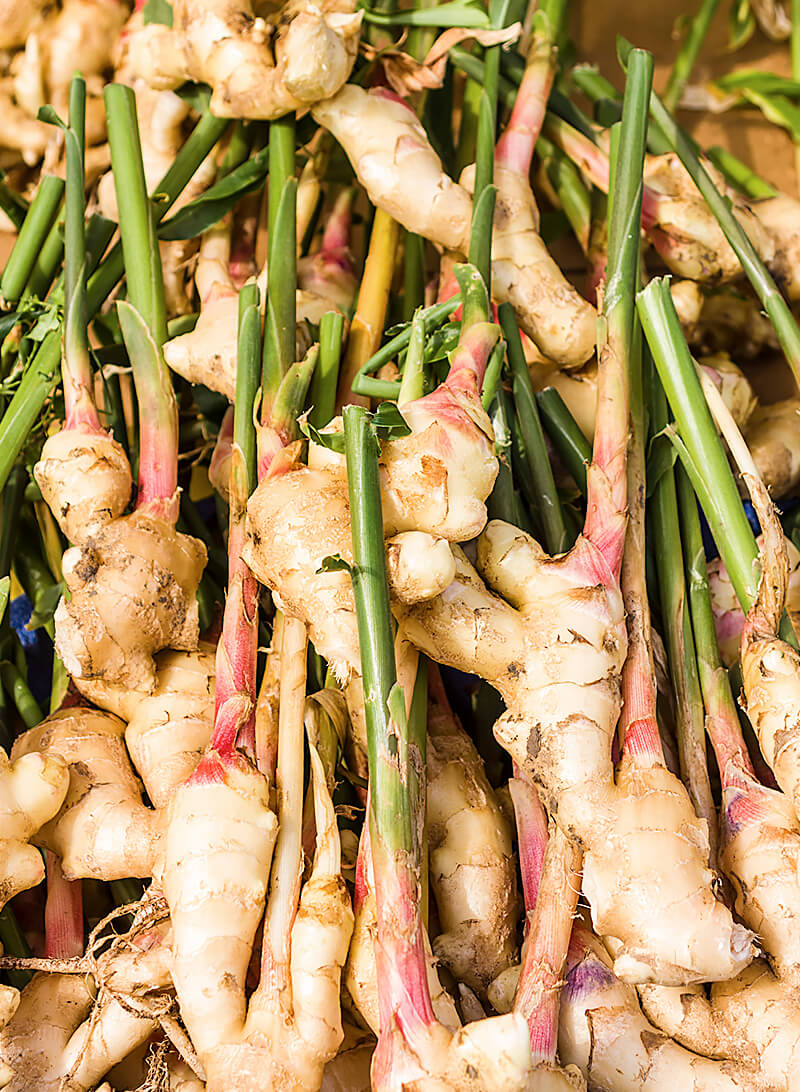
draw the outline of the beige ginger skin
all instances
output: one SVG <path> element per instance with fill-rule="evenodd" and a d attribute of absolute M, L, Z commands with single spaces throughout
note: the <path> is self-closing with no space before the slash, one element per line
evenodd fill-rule
<path fill-rule="evenodd" d="M 765 484 L 774 498 L 780 498 L 791 492 L 800 480 L 800 448 L 797 443 L 797 433 L 800 422 L 800 398 L 790 398 L 778 402 L 759 406 L 755 411 L 744 428 L 745 438 L 754 461 Z"/>
<path fill-rule="evenodd" d="M 67 550 L 63 558 L 63 574 L 71 598 L 60 602 L 55 614 L 56 646 L 71 676 L 82 678 L 100 678 L 108 682 L 150 691 L 157 680 L 153 655 L 164 648 L 193 651 L 198 645 L 198 610 L 195 595 L 206 561 L 205 545 L 192 537 L 177 532 L 172 521 L 164 518 L 162 502 L 154 502 L 113 521 L 88 538 L 82 546 Z"/>
<path fill-rule="evenodd" d="M 786 599 L 788 580 L 788 562 L 783 531 L 763 485 L 746 475 L 764 533 L 762 549 L 762 576 L 757 597 L 747 616 L 742 634 L 741 663 L 746 713 L 755 731 L 763 755 L 774 774 L 779 786 L 791 802 L 796 816 L 800 817 L 800 653 L 778 635 Z"/>
<path fill-rule="evenodd" d="M 131 43 L 133 70 L 156 89 L 175 89 L 187 80 L 207 83 L 212 87 L 211 111 L 219 116 L 271 120 L 293 111 L 302 110 L 334 94 L 344 84 L 356 60 L 362 17 L 350 0 L 323 0 L 319 3 L 289 1 L 269 21 L 255 14 L 251 0 L 177 0 L 173 8 L 173 28 L 155 25 L 140 28 Z"/>
<path fill-rule="evenodd" d="M 69 768 L 69 787 L 63 805 L 54 818 L 41 829 L 36 838 L 38 843 L 58 854 L 66 879 L 89 878 L 109 880 L 152 875 L 160 834 L 158 813 L 146 807 L 142 801 L 140 784 L 131 767 L 124 743 L 125 723 L 111 714 L 87 708 L 73 707 L 58 711 L 18 738 L 12 751 L 13 758 L 41 753 L 62 758 Z"/>
<path fill-rule="evenodd" d="M 349 83 L 334 97 L 316 105 L 312 111 L 316 121 L 330 131 L 344 149 L 372 202 L 408 228 L 450 251 L 467 253 L 472 207 L 468 187 L 449 179 L 413 110 L 393 93 L 377 88 L 369 92 Z M 511 301 L 523 329 L 546 356 L 562 364 L 577 366 L 589 359 L 594 349 L 596 311 L 569 285 L 538 235 L 538 212 L 526 177 L 506 167 L 496 168 L 499 191 L 492 256 L 493 290 L 498 301 Z"/>
<path fill-rule="evenodd" d="M 589 1089 L 607 1092 L 672 1092 L 677 1089 L 688 1092 L 756 1092 L 761 1087 L 753 1072 L 728 1061 L 719 1061 L 692 1053 L 652 1026 L 641 1012 L 634 987 L 614 977 L 609 957 L 603 946 L 582 923 L 576 922 L 571 939 L 564 986 L 561 993 L 559 1028 L 559 1054 L 563 1063 L 577 1065 L 586 1078 Z M 724 989 L 728 982 L 714 987 Z"/>
<path fill-rule="evenodd" d="M 731 1061 L 749 1070 L 751 1083 L 745 1087 L 768 1089 L 772 1092 L 792 1092 L 800 1087 L 800 1019 L 798 1012 L 796 991 L 778 979 L 762 961 L 755 961 L 731 981 L 712 984 L 709 997 L 701 986 L 678 988 L 650 986 L 640 987 L 640 998 L 643 1010 L 651 1022 L 686 1048 L 707 1057 Z"/>
<path fill-rule="evenodd" d="M 480 674 L 499 690 L 509 710 L 494 727 L 498 738 L 538 787 L 552 815 L 585 850 L 584 889 L 591 904 L 596 928 L 614 947 L 616 975 L 629 980 L 674 983 L 731 977 L 751 959 L 749 933 L 733 922 L 727 909 L 712 896 L 706 825 L 694 816 L 687 794 L 678 780 L 662 765 L 643 766 L 627 754 L 614 777 L 610 744 L 620 706 L 617 679 L 627 647 L 621 598 L 596 571 L 599 563 L 588 555 L 582 570 L 569 561 L 573 554 L 551 560 L 530 537 L 508 525 L 493 520 L 478 540 L 478 567 L 495 595 L 456 547 L 457 579 L 440 598 L 397 611 L 408 636 L 426 654 L 466 671 Z M 668 910 L 652 903 L 653 868 L 671 881 L 673 895 Z M 673 903 L 681 903 L 687 910 L 677 919 Z"/>
<path fill-rule="evenodd" d="M 430 703 L 428 721 L 427 780 L 427 819 L 430 883 L 442 932 L 433 941 L 434 952 L 452 972 L 455 978 L 483 996 L 489 984 L 510 965 L 516 954 L 516 933 L 520 907 L 509 825 L 488 782 L 479 752 L 447 706 L 443 688 L 439 688 L 440 700 Z"/>
<path fill-rule="evenodd" d="M 195 652 L 182 652 L 169 649 L 160 652 L 155 656 L 156 682 L 151 692 L 108 684 L 100 679 L 76 679 L 76 684 L 81 693 L 94 704 L 126 721 L 125 742 L 131 760 L 155 808 L 163 807 L 177 787 L 192 773 L 211 737 L 213 728 L 215 687 L 215 647 L 201 642 Z"/>
<path fill-rule="evenodd" d="M 55 516 L 64 535 L 71 544 L 82 545 L 96 532 L 124 512 L 131 500 L 132 478 L 129 462 L 122 446 L 109 434 L 79 427 L 65 428 L 48 437 L 43 446 L 41 456 L 34 468 L 34 476 L 44 499 Z"/>
<path fill-rule="evenodd" d="M 8 1092 L 24 1092 L 34 1088 L 39 1092 L 89 1092 L 116 1065 L 147 1040 L 159 1028 L 156 1020 L 147 1016 L 136 1000 L 146 992 L 165 988 L 170 984 L 166 946 L 158 933 L 140 935 L 130 956 L 112 951 L 100 957 L 97 970 L 104 985 L 98 992 L 96 983 L 85 973 L 37 973 L 20 995 L 19 1008 L 0 1033 L 0 1057 L 11 1073 L 8 1083 L 0 1085 Z"/>

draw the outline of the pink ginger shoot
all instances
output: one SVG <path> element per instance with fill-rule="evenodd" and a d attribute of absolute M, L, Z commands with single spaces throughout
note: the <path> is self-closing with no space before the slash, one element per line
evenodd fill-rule
<path fill-rule="evenodd" d="M 45 928 L 45 958 L 67 959 L 84 955 L 84 924 L 81 880 L 69 881 L 65 879 L 57 856 L 51 850 L 46 850 L 46 869 L 47 891 L 44 920 Z"/>
<path fill-rule="evenodd" d="M 545 117 L 547 103 L 555 74 L 557 55 L 553 30 L 546 16 L 534 17 L 534 27 L 523 76 L 509 121 L 496 146 L 495 159 L 496 164 L 527 176 L 530 170 L 535 145 Z"/>
<path fill-rule="evenodd" d="M 178 467 L 178 414 L 177 403 L 169 371 L 163 358 L 163 348 L 159 346 L 139 313 L 131 304 L 119 300 L 117 307 L 124 340 L 132 365 L 139 409 L 140 448 L 137 509 L 146 508 L 166 522 L 175 523 L 178 513 L 177 473 Z"/>
<path fill-rule="evenodd" d="M 556 1063 L 560 987 L 580 888 L 581 853 L 556 826 L 549 836 L 546 813 L 534 788 L 525 780 L 516 777 L 509 782 L 516 818 L 527 922 L 529 929 L 513 1008 L 529 1025 L 533 1063 Z"/>

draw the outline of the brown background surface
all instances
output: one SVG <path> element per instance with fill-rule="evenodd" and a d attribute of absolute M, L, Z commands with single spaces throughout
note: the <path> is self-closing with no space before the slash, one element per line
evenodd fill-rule
<path fill-rule="evenodd" d="M 699 5 L 696 0 L 573 0 L 572 33 L 578 47 L 580 59 L 597 64 L 608 79 L 621 87 L 620 71 L 615 52 L 615 36 L 620 33 L 636 45 L 651 50 L 655 59 L 655 87 L 662 90 L 679 45 L 673 29 L 681 14 L 694 12 Z M 681 123 L 691 130 L 702 146 L 721 144 L 749 163 L 777 187 L 790 193 L 797 193 L 792 144 L 788 134 L 763 120 L 757 110 L 733 110 L 717 116 L 689 111 L 680 112 Z M 718 77 L 736 67 L 754 67 L 790 76 L 789 43 L 772 43 L 758 30 L 746 46 L 734 53 L 727 52 L 727 13 L 730 0 L 721 1 L 691 80 L 698 83 Z"/>
<path fill-rule="evenodd" d="M 572 35 L 578 49 L 578 60 L 594 63 L 615 86 L 622 87 L 621 71 L 616 56 L 616 37 L 618 33 L 654 54 L 656 90 L 663 89 L 680 44 L 674 26 L 682 14 L 695 12 L 700 0 L 573 0 Z M 679 111 L 679 120 L 704 147 L 722 144 L 778 188 L 791 195 L 798 195 L 793 143 L 785 130 L 767 122 L 756 109 L 737 109 L 718 114 L 694 111 Z M 789 42 L 773 43 L 758 29 L 746 46 L 732 54 L 727 48 L 727 16 L 730 0 L 721 1 L 692 77 L 692 83 L 703 83 L 740 67 L 756 68 L 791 76 Z M 770 403 L 796 393 L 786 362 L 778 356 L 745 369 L 760 399 Z"/>

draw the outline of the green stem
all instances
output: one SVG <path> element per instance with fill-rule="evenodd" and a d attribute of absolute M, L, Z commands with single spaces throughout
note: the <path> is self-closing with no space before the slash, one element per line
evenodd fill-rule
<path fill-rule="evenodd" d="M 411 328 L 411 336 L 405 360 L 401 384 L 397 399 L 398 405 L 403 405 L 424 396 L 425 378 L 424 369 L 425 327 L 424 312 L 418 309 L 413 318 Z"/>
<path fill-rule="evenodd" d="M 15 553 L 20 513 L 21 513 L 27 479 L 27 474 L 23 466 L 16 465 L 9 476 L 2 495 L 2 524 L 0 528 L 0 577 L 5 576 L 10 572 L 12 559 Z"/>
<path fill-rule="evenodd" d="M 66 172 L 64 266 L 64 290 L 65 310 L 63 336 L 62 370 L 67 428 L 83 425 L 99 431 L 100 425 L 92 393 L 93 378 L 90 362 L 87 322 L 86 289 L 85 169 L 84 164 L 86 84 L 79 76 L 71 80 L 69 95 L 69 128 L 65 130 Z"/>
<path fill-rule="evenodd" d="M 387 342 L 361 366 L 352 384 L 352 392 L 364 396 L 379 398 L 396 398 L 401 385 L 399 381 L 378 380 L 371 377 L 378 370 L 406 348 L 410 342 L 412 327 L 410 322 L 401 332 Z M 422 312 L 427 333 L 431 333 L 444 323 L 447 319 L 461 304 L 460 293 L 445 302 L 433 305 Z"/>
<path fill-rule="evenodd" d="M 260 296 L 258 285 L 253 282 L 243 285 L 239 295 L 236 388 L 233 446 L 240 450 L 243 479 L 241 491 L 246 502 L 257 485 L 257 447 L 253 413 L 260 379 L 258 363 L 261 357 L 261 329 Z"/>
<path fill-rule="evenodd" d="M 319 357 L 312 381 L 310 401 L 313 407 L 309 417 L 311 424 L 318 428 L 322 428 L 329 423 L 334 416 L 341 358 L 344 318 L 341 313 L 332 311 L 324 314 L 320 322 Z"/>
<path fill-rule="evenodd" d="M 296 333 L 296 204 L 297 182 L 295 178 L 295 119 L 292 113 L 271 123 L 269 145 L 268 244 L 268 286 L 267 312 L 263 350 L 263 369 L 264 413 L 268 411 L 269 398 L 276 391 L 282 377 L 294 361 Z"/>
<path fill-rule="evenodd" d="M 404 321 L 411 321 L 417 308 L 424 306 L 425 276 L 425 241 L 421 236 L 405 231 L 404 264 L 403 317 Z"/>
<path fill-rule="evenodd" d="M 30 206 L 28 201 L 7 184 L 4 180 L 5 172 L 0 175 L 0 209 L 7 215 L 16 231 L 21 229 Z"/>
<path fill-rule="evenodd" d="M 153 206 L 148 197 L 144 173 L 135 96 L 132 88 L 112 83 L 105 88 L 104 95 L 112 170 L 119 208 L 125 210 L 120 223 L 121 239 L 129 302 L 141 315 L 159 351 L 167 338 L 167 326 L 163 279 Z"/>
<path fill-rule="evenodd" d="M 413 757 L 409 764 L 409 792 L 411 813 L 417 820 L 417 837 L 420 848 L 420 912 L 423 925 L 427 928 L 429 897 L 428 846 L 425 824 L 427 780 L 426 774 L 428 706 L 428 660 L 420 653 L 408 720 L 408 740 L 409 754 Z"/>
<path fill-rule="evenodd" d="M 27 729 L 35 727 L 43 719 L 43 715 L 23 675 L 14 663 L 6 662 L 0 663 L 0 676 L 7 692 L 11 697 Z"/>
<path fill-rule="evenodd" d="M 492 403 L 499 384 L 505 357 L 506 345 L 501 338 L 493 347 L 485 372 L 481 394 L 481 398 L 484 409 L 488 410 Z"/>
<path fill-rule="evenodd" d="M 0 488 L 2 488 L 59 374 L 60 352 L 60 336 L 53 330 L 47 335 L 27 366 L 22 380 L 0 424 Z M 199 122 L 178 153 L 173 163 L 154 191 L 152 196 L 157 220 L 165 215 L 227 127 L 229 121 L 205 115 Z M 90 318 L 95 316 L 122 276 L 124 269 L 121 245 L 117 243 L 109 252 L 87 284 L 87 308 Z"/>
<path fill-rule="evenodd" d="M 27 299 L 44 299 L 50 290 L 62 261 L 64 253 L 64 222 L 61 217 L 57 217 L 50 229 L 41 247 L 36 256 L 21 297 L 21 302 Z"/>
<path fill-rule="evenodd" d="M 507 353 L 511 372 L 514 403 L 524 443 L 525 459 L 533 480 L 537 506 L 544 533 L 544 544 L 549 554 L 555 555 L 568 549 L 569 539 L 545 444 L 544 436 L 516 321 L 512 305 L 505 303 L 499 309 L 498 316 L 507 344 Z"/>
<path fill-rule="evenodd" d="M 357 615 L 364 692 L 370 778 L 370 821 L 375 839 L 396 851 L 414 852 L 413 828 L 406 785 L 407 731 L 404 715 L 399 715 L 401 701 L 388 702 L 397 682 L 393 640 L 393 628 L 386 572 L 378 461 L 378 445 L 367 411 L 361 406 L 347 405 L 343 411 L 344 431 L 352 530 L 353 562 L 351 572 Z"/>
<path fill-rule="evenodd" d="M 796 382 L 800 387 L 800 330 L 789 307 L 750 240 L 734 216 L 728 199 L 719 193 L 696 153 L 657 95 L 653 91 L 650 101 L 651 116 L 662 131 L 701 193 L 738 258 L 759 299 L 772 322 Z"/>
<path fill-rule="evenodd" d="M 719 146 L 713 146 L 706 150 L 707 158 L 720 172 L 731 185 L 746 196 L 754 200 L 767 199 L 777 195 L 777 191 L 748 166 L 738 159 L 726 149 Z"/>
<path fill-rule="evenodd" d="M 649 504 L 650 518 L 660 595 L 662 621 L 677 710 L 678 724 L 677 740 L 682 777 L 689 790 L 696 814 L 707 820 L 712 847 L 712 861 L 716 854 L 716 812 L 708 775 L 705 735 L 705 712 L 686 590 L 675 474 L 671 466 L 662 475 L 653 488 Z M 651 432 L 656 436 L 668 424 L 668 408 L 663 389 L 656 376 L 650 375 Z"/>
<path fill-rule="evenodd" d="M 480 80 L 474 79 L 474 72 L 469 72 L 466 67 L 460 66 L 468 77 L 464 87 L 460 122 L 458 135 L 456 176 L 460 175 L 461 171 L 475 160 L 480 109 L 482 97 L 483 62 L 476 56 L 461 48 L 461 55 L 476 63 L 480 72 Z"/>
<path fill-rule="evenodd" d="M 492 409 L 491 416 L 498 459 L 498 475 L 493 489 L 487 501 L 487 507 L 490 519 L 499 519 L 528 531 L 531 531 L 531 522 L 526 513 L 520 496 L 515 486 L 511 464 L 511 410 L 508 396 L 502 387 L 497 390 Z"/>
<path fill-rule="evenodd" d="M 663 96 L 664 103 L 670 111 L 674 111 L 677 107 L 687 84 L 719 4 L 720 0 L 703 0 L 697 13 L 690 21 L 688 30 L 670 74 Z"/>
<path fill-rule="evenodd" d="M 554 388 L 546 388 L 535 393 L 536 402 L 545 429 L 559 456 L 584 497 L 587 495 L 587 467 L 591 460 L 592 454 L 591 445 L 578 425 L 559 392 Z"/>
<path fill-rule="evenodd" d="M 628 442 L 631 383 L 638 365 L 634 357 L 635 293 L 638 284 L 643 184 L 642 174 L 646 141 L 647 119 L 646 108 L 652 79 L 653 57 L 638 49 L 632 53 L 626 83 L 618 151 L 609 158 L 615 168 L 610 199 L 607 280 L 603 304 L 604 331 L 598 334 L 599 371 L 597 416 L 592 463 L 606 476 L 608 488 L 596 498 L 590 495 L 586 527 L 587 538 L 599 534 L 606 543 L 606 554 L 612 572 L 618 571 L 625 539 L 624 526 L 609 538 L 612 523 L 627 506 L 626 450 Z"/>
<path fill-rule="evenodd" d="M 757 545 L 743 508 L 730 466 L 703 394 L 699 379 L 673 304 L 667 278 L 655 278 L 637 296 L 637 305 L 642 326 L 687 454 L 702 482 L 706 483 L 706 496 L 699 498 L 738 597 L 745 611 L 752 605 L 757 594 L 760 571 Z"/>
<path fill-rule="evenodd" d="M 0 294 L 6 301 L 14 301 L 20 298 L 37 256 L 58 214 L 65 188 L 64 180 L 45 174 L 41 179 L 37 193 L 31 204 L 0 279 Z"/>
<path fill-rule="evenodd" d="M 740 768 L 749 769 L 750 761 L 740 732 L 736 704 L 728 675 L 721 661 L 708 580 L 707 564 L 695 494 L 687 474 L 679 463 L 675 470 L 680 518 L 680 523 L 692 626 L 697 656 L 697 665 L 704 704 L 709 715 L 717 718 L 723 726 L 730 726 L 730 732 L 717 730 L 712 738 L 724 784 L 726 759 L 734 758 Z M 723 755 L 718 748 L 721 741 L 727 753 Z"/>

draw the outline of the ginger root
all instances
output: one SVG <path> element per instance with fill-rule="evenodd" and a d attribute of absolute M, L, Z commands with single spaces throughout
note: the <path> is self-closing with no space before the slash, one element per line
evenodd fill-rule
<path fill-rule="evenodd" d="M 137 689 L 151 691 L 157 681 L 153 654 L 166 647 L 191 651 L 198 646 L 198 609 L 195 594 L 206 560 L 205 546 L 199 541 L 176 531 L 173 524 L 161 514 L 161 504 L 153 504 L 109 523 L 85 541 L 82 547 L 69 549 L 63 556 L 63 574 L 71 598 L 60 602 L 55 615 L 57 649 L 71 675 L 81 678 L 96 678 Z"/>
<path fill-rule="evenodd" d="M 12 757 L 41 753 L 62 758 L 69 768 L 69 787 L 61 809 L 36 835 L 35 841 L 59 855 L 66 879 L 89 878 L 111 880 L 152 874 L 159 837 L 159 815 L 142 803 L 140 786 L 130 765 L 124 742 L 125 724 L 114 715 L 86 708 L 73 707 L 58 711 L 18 738 L 12 751 Z"/>
<path fill-rule="evenodd" d="M 69 771 L 60 756 L 33 752 L 11 760 L 0 748 L 0 909 L 17 894 L 40 883 L 45 875 L 41 854 L 29 843 L 34 834 L 57 813 L 66 795 L 69 784 Z"/>
<path fill-rule="evenodd" d="M 130 41 L 132 69 L 155 89 L 175 89 L 187 80 L 206 83 L 212 88 L 211 111 L 218 116 L 270 120 L 308 107 L 335 94 L 348 78 L 356 58 L 362 17 L 350 0 L 291 0 L 283 5 L 273 23 L 256 16 L 251 0 L 174 0 L 172 29 L 153 24 L 137 29 Z"/>

